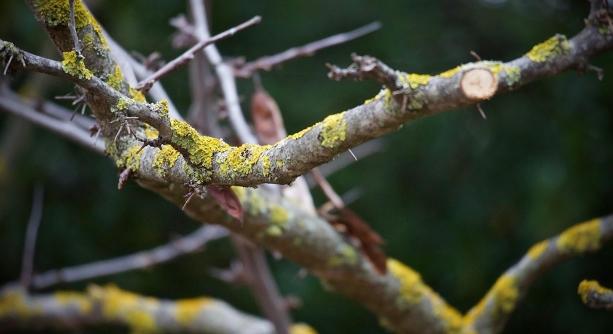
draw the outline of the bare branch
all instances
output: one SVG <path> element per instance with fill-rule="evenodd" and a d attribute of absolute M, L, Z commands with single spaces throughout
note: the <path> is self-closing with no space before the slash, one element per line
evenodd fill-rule
<path fill-rule="evenodd" d="M 339 81 L 339 80 L 347 78 L 357 80 L 371 79 L 381 84 L 386 87 L 392 92 L 400 91 L 403 87 L 398 82 L 398 73 L 376 58 L 369 56 L 360 56 L 356 54 L 352 54 L 351 56 L 353 63 L 347 69 L 342 69 L 333 65 L 327 65 L 330 70 L 328 74 L 329 78 Z"/>
<path fill-rule="evenodd" d="M 104 153 L 104 144 L 90 137 L 86 130 L 69 121 L 61 121 L 36 111 L 26 103 L 10 97 L 4 93 L 0 93 L 0 110 L 10 113 L 18 117 L 23 118 L 35 124 L 48 129 L 61 135 L 95 152 L 102 154 Z"/>
<path fill-rule="evenodd" d="M 20 282 L 22 286 L 27 289 L 30 285 L 33 269 L 33 264 L 35 252 L 37 233 L 41 222 L 43 209 L 43 189 L 41 185 L 37 185 L 34 190 L 33 195 L 31 213 L 28 221 L 24 245 Z"/>
<path fill-rule="evenodd" d="M 348 42 L 373 32 L 381 28 L 380 22 L 373 22 L 351 31 L 337 34 L 298 47 L 294 47 L 277 54 L 262 57 L 250 62 L 242 64 L 235 64 L 234 75 L 238 77 L 245 78 L 252 76 L 256 72 L 260 70 L 269 71 L 276 66 L 288 61 L 298 58 L 305 57 L 309 57 L 315 54 L 319 50 Z"/>
<path fill-rule="evenodd" d="M 613 310 L 613 290 L 604 287 L 600 285 L 597 281 L 593 280 L 583 280 L 578 287 L 578 293 L 580 296 L 583 303 L 589 307 L 599 309 Z"/>
<path fill-rule="evenodd" d="M 176 258 L 196 252 L 202 249 L 208 242 L 222 238 L 228 235 L 227 231 L 221 227 L 213 226 L 204 226 L 191 233 L 161 246 L 116 258 L 94 262 L 86 264 L 58 269 L 51 270 L 34 276 L 32 280 L 32 287 L 36 289 L 42 289 L 62 283 L 70 283 L 92 279 L 116 274 L 134 270 L 149 268 L 154 266 L 172 261 Z"/>
<path fill-rule="evenodd" d="M 261 22 L 261 17 L 256 16 L 251 19 L 234 27 L 212 37 L 202 40 L 178 57 L 169 62 L 146 79 L 137 84 L 136 89 L 146 92 L 151 89 L 152 85 L 162 77 L 170 73 L 189 61 L 194 57 L 194 53 L 200 51 L 205 47 L 221 40 L 232 36 L 238 32 Z"/>

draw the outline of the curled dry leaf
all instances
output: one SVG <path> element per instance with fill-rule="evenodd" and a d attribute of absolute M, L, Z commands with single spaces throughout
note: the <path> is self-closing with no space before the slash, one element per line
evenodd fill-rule
<path fill-rule="evenodd" d="M 275 100 L 265 91 L 263 87 L 258 86 L 251 98 L 251 114 L 258 140 L 263 144 L 272 144 L 287 136 L 283 123 L 283 121 L 280 110 Z"/>
<path fill-rule="evenodd" d="M 235 194 L 230 187 L 226 187 L 214 185 L 209 185 L 207 188 L 208 192 L 226 213 L 242 222 L 243 218 L 243 211 L 242 206 L 238 198 Z"/>

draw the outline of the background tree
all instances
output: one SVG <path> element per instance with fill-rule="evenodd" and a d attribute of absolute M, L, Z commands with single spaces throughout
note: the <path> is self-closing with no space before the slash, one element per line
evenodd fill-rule
<path fill-rule="evenodd" d="M 385 253 L 414 267 L 429 285 L 462 312 L 469 310 L 495 281 L 531 245 L 572 225 L 611 212 L 611 119 L 607 112 L 610 80 L 597 81 L 598 71 L 584 75 L 570 71 L 480 104 L 488 118 L 484 121 L 474 107 L 417 121 L 382 139 L 373 157 L 362 157 L 356 148 L 359 161 L 329 179 L 339 193 L 361 188 L 360 196 L 348 205 L 385 238 Z M 284 63 L 282 70 L 260 73 L 262 84 L 279 103 L 289 134 L 300 130 L 333 113 L 351 108 L 377 93 L 380 83 L 341 83 L 325 80 L 323 63 L 346 64 L 350 52 L 372 54 L 397 70 L 435 74 L 473 60 L 470 49 L 485 59 L 519 59 L 520 64 L 478 63 L 497 77 L 499 92 L 568 68 L 593 69 L 582 56 L 602 51 L 611 45 L 610 21 L 602 2 L 593 0 L 581 50 L 556 37 L 530 57 L 516 58 L 557 32 L 571 37 L 583 28 L 588 9 L 585 2 L 555 1 L 537 4 L 519 1 L 374 3 L 349 1 L 329 3 L 213 3 L 208 12 L 213 32 L 221 32 L 256 14 L 264 16 L 264 22 L 218 44 L 224 55 L 241 55 L 250 60 L 341 31 L 347 31 L 375 19 L 383 23 L 382 31 L 321 52 L 315 57 Z M 27 122 L 3 116 L 2 243 L 7 255 L 2 262 L 2 278 L 13 282 L 20 270 L 26 222 L 42 215 L 34 263 L 36 272 L 118 256 L 156 246 L 200 227 L 166 201 L 129 181 L 121 192 L 116 191 L 117 173 L 106 157 L 85 151 L 50 132 L 36 130 Z M 307 268 L 311 275 L 285 259 L 270 263 L 281 292 L 298 295 L 304 306 L 291 314 L 322 332 L 381 332 L 378 321 L 401 332 L 472 328 L 474 317 L 462 324 L 459 314 L 439 303 L 409 271 L 392 261 L 391 272 L 383 277 L 341 236 L 314 215 L 301 216 L 290 210 L 290 223 L 278 229 L 270 223 L 279 202 L 269 196 L 261 199 L 261 190 L 240 192 L 245 216 L 243 226 L 228 218 L 213 200 L 195 195 L 186 208 L 188 214 L 230 227 Z M 284 323 L 274 292 L 258 296 L 262 290 L 250 280 L 255 297 L 211 276 L 236 279 L 235 271 L 210 271 L 229 266 L 234 254 L 226 242 L 214 242 L 205 251 L 147 271 L 134 271 L 94 280 L 102 286 L 108 282 L 140 294 L 175 299 L 204 295 L 222 298 L 236 309 Z M 525 328 L 547 332 L 605 332 L 611 325 L 610 314 L 585 308 L 573 292 L 581 279 L 590 276 L 611 287 L 610 246 L 596 254 L 562 266 L 537 280 L 507 325 L 509 333 Z M 197 11 L 198 0 L 190 3 L 192 14 L 170 26 L 159 24 L 186 11 L 184 3 L 161 2 L 90 4 L 100 24 L 125 48 L 146 54 L 158 50 L 169 61 L 184 51 L 170 48 L 172 33 L 184 48 L 203 38 L 203 11 Z M 168 95 L 185 117 L 196 110 L 231 112 L 227 91 L 215 85 L 220 73 L 210 52 L 198 55 L 189 65 L 162 78 Z M 41 106 L 42 97 L 73 95 L 69 81 L 24 74 L 18 52 L 3 42 L 3 62 L 15 76 L 1 98 L 3 110 L 27 116 L 27 105 L 36 110 L 30 120 L 37 120 L 56 109 Z M 26 6 L 19 2 L 2 2 L 2 38 L 25 50 L 60 60 Z M 419 100 L 416 94 L 441 85 L 457 88 L 469 66 L 439 78 L 413 77 L 416 87 L 389 87 L 407 90 L 391 99 L 384 96 L 357 110 L 376 113 L 386 100 L 398 109 L 405 95 L 414 115 L 436 104 L 429 100 L 425 108 L 410 103 Z M 74 24 L 87 68 L 111 85 L 118 55 L 102 65 L 94 60 L 106 51 L 87 49 L 98 46 L 95 26 L 84 20 L 77 0 Z M 499 294 L 510 280 L 500 280 L 484 304 L 491 312 L 475 329 L 481 331 L 498 330 L 527 287 L 521 286 L 517 294 Z M 106 144 L 120 142 L 120 151 L 111 152 L 123 167 L 135 165 L 121 153 L 133 140 L 125 124 L 138 131 L 144 125 L 98 117 L 106 126 Z M 46 21 L 38 1 L 30 3 L 62 51 L 74 49 L 68 20 Z M 236 136 L 236 120 L 224 118 L 215 129 L 212 122 L 192 123 L 205 133 L 223 135 L 230 144 L 249 141 L 248 135 Z M 12 325 L 21 300 L 14 285 L 6 285 L 0 309 Z M 568 255 L 555 239 L 543 253 L 531 252 L 536 266 Z M 90 289 L 84 303 L 132 296 L 110 287 Z M 601 244 L 589 238 L 592 224 L 565 236 L 580 236 L 571 251 L 590 250 Z M 149 323 L 124 310 L 130 319 L 87 318 L 93 323 L 121 323 L 143 331 Z M 237 80 L 244 111 L 254 86 L 251 80 Z M 442 95 L 438 111 L 472 101 Z M 76 116 L 74 121 L 60 123 L 72 135 L 90 120 Z M 301 235 L 299 222 L 319 232 L 304 236 L 304 245 L 286 244 Z M 99 115 L 112 106 L 87 97 L 91 109 Z M 124 72 L 114 88 L 128 95 L 129 76 Z M 271 331 L 270 322 L 248 317 L 253 328 Z M 169 198 L 169 194 L 142 175 L 137 180 Z M 63 289 L 85 292 L 88 282 L 66 284 Z M 610 55 L 592 60 L 607 74 Z M 199 242 L 225 233 L 208 230 L 195 237 Z M 216 314 L 245 318 L 215 303 Z M 313 143 L 323 126 L 318 126 L 300 142 Z M 324 279 L 323 286 L 349 296 L 348 300 L 324 291 L 316 276 Z M 265 283 L 265 274 L 247 266 L 245 271 Z M 137 300 L 134 310 L 154 310 L 146 301 Z M 602 223 L 601 238 L 611 233 L 610 218 Z M 187 303 L 202 319 L 207 320 L 206 310 Z M 329 157 L 350 145 L 342 138 L 340 147 L 332 147 Z M 64 14 L 70 1 L 41 2 L 58 5 Z M 146 147 L 143 155 L 157 157 L 158 148 Z M 33 201 L 32 190 L 36 184 L 44 184 L 44 197 L 39 189 Z M 196 89 L 191 95 L 185 79 L 189 74 Z M 421 298 L 417 305 L 405 301 L 406 294 Z M 257 263 L 257 257 L 241 256 L 243 263 Z M 329 200 L 314 190 L 316 204 Z M 353 303 L 357 300 L 375 312 L 375 316 Z M 78 72 L 70 78 L 87 87 Z M 518 81 L 512 66 L 523 65 Z M 190 185 L 183 190 L 189 194 L 201 188 Z M 181 206 L 186 200 L 180 196 L 171 198 Z M 30 100 L 26 105 L 12 91 Z M 34 289 L 36 297 L 48 292 Z M 48 114 L 42 123 L 51 127 Z M 68 310 L 76 309 L 70 299 Z"/>

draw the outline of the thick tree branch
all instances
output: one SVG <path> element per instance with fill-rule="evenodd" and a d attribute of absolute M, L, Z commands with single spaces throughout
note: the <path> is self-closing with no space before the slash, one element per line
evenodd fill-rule
<path fill-rule="evenodd" d="M 162 106 L 127 101 L 126 111 L 157 128 L 162 138 L 169 140 L 188 160 L 181 158 L 169 147 L 140 149 L 139 142 L 127 138 L 110 153 L 119 165 L 133 168 L 142 186 L 156 192 L 181 207 L 184 203 L 185 185 L 199 178 L 209 183 L 254 185 L 263 182 L 286 182 L 352 146 L 395 130 L 406 121 L 481 101 L 466 95 L 461 83 L 464 77 L 475 70 L 488 72 L 496 78 L 497 93 L 510 90 L 530 82 L 584 64 L 589 57 L 612 47 L 613 35 L 599 32 L 601 27 L 591 21 L 583 31 L 569 40 L 559 35 L 533 48 L 528 54 L 508 63 L 494 62 L 478 62 L 461 66 L 434 76 L 398 73 L 407 101 L 406 109 L 396 103 L 387 89 L 364 104 L 346 112 L 331 116 L 319 123 L 270 147 L 249 146 L 230 148 L 213 139 L 199 135 L 181 123 L 174 123 L 175 130 L 161 114 Z M 274 195 L 263 189 L 237 188 L 235 190 L 245 209 L 244 226 L 225 220 L 225 214 L 212 200 L 195 197 L 185 208 L 187 214 L 200 221 L 215 221 L 250 239 L 277 251 L 321 278 L 331 288 L 356 300 L 371 310 L 391 329 L 405 333 L 442 333 L 462 326 L 462 317 L 422 282 L 416 272 L 394 260 L 388 261 L 389 275 L 378 275 L 357 251 L 323 220 L 305 213 L 283 199 L 275 200 Z M 95 77 L 87 80 L 64 75 L 96 95 L 95 103 L 106 104 L 106 113 L 124 97 Z M 214 151 L 199 155 L 198 149 L 215 147 Z M 214 145 L 187 145 L 183 140 Z M 95 112 L 103 116 L 105 111 L 96 104 Z M 107 138 L 113 135 L 109 126 L 104 134 Z M 204 157 L 204 168 L 195 157 Z M 470 82 L 470 87 L 480 87 L 479 82 Z M 13 62 L 10 68 L 19 69 L 18 62 Z M 197 149 L 190 154 L 189 147 Z"/>
<path fill-rule="evenodd" d="M 499 333 L 511 314 L 534 281 L 559 263 L 572 257 L 599 250 L 605 243 L 613 240 L 613 214 L 599 219 L 596 219 L 570 227 L 559 235 L 535 244 L 519 262 L 510 268 L 502 275 L 479 303 L 468 312 L 464 320 L 464 330 L 468 332 L 475 331 L 479 333 Z"/>
<path fill-rule="evenodd" d="M 238 311 L 223 301 L 207 297 L 172 301 L 141 296 L 118 288 L 112 285 L 102 287 L 93 285 L 85 293 L 66 291 L 59 291 L 52 294 L 31 295 L 19 287 L 7 287 L 0 291 L 0 325 L 3 329 L 28 328 L 42 328 L 77 329 L 87 325 L 120 325 L 130 328 L 132 332 L 145 333 L 208 333 L 223 334 L 244 333 L 273 334 L 273 328 L 269 322 Z"/>

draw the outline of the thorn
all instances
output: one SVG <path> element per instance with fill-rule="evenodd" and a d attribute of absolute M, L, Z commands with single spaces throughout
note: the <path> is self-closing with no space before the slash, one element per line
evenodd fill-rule
<path fill-rule="evenodd" d="M 9 60 L 8 60 L 3 72 L 3 75 L 6 76 L 8 69 L 12 61 L 14 56 L 13 55 L 12 53 L 9 58 Z"/>
<path fill-rule="evenodd" d="M 127 168 L 120 173 L 120 174 L 118 182 L 118 190 L 122 190 L 129 179 L 130 176 L 132 172 L 131 169 Z"/>
<path fill-rule="evenodd" d="M 476 104 L 477 109 L 479 112 L 481 116 L 484 120 L 487 120 L 487 117 L 482 107 L 481 108 L 481 104 Z"/>
<path fill-rule="evenodd" d="M 474 57 L 477 61 L 482 61 L 481 57 L 474 51 L 472 49 L 470 52 L 470 55 Z"/>
<path fill-rule="evenodd" d="M 350 149 L 348 149 L 348 151 L 354 159 L 356 161 L 358 160 L 356 156 L 352 150 Z"/>

